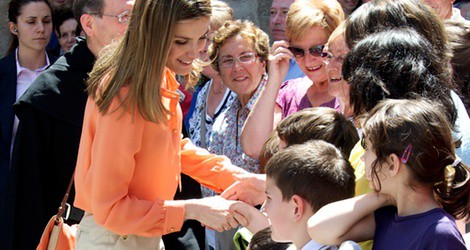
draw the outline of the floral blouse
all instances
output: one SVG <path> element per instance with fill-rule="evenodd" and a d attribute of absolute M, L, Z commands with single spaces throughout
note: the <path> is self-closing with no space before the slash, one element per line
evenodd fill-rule
<path fill-rule="evenodd" d="M 264 75 L 257 89 L 249 101 L 242 110 L 242 108 L 238 97 L 231 103 L 227 110 L 216 119 L 213 126 L 213 130 L 211 138 L 211 142 L 209 147 L 209 151 L 215 154 L 228 156 L 227 157 L 231 160 L 233 164 L 253 173 L 259 173 L 259 161 L 249 157 L 244 153 L 240 142 L 240 138 L 243 126 L 261 91 L 267 80 L 267 75 Z M 240 112 L 239 118 L 237 118 L 237 113 Z"/>
<path fill-rule="evenodd" d="M 197 99 L 195 103 L 194 111 L 192 115 L 189 120 L 189 138 L 196 146 L 201 147 L 201 125 L 206 125 L 206 147 L 208 147 L 210 143 L 211 136 L 213 123 L 218 116 L 223 113 L 236 97 L 236 94 L 227 88 L 225 92 L 224 96 L 222 100 L 216 109 L 214 113 L 214 117 L 212 118 L 206 113 L 205 120 L 204 124 L 202 121 L 203 112 L 207 112 L 206 106 L 208 93 L 212 84 L 212 79 L 208 83 L 203 86 L 197 95 Z"/>

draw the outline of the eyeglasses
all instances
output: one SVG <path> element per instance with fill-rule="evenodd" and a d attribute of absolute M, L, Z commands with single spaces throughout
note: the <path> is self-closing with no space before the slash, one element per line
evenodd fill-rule
<path fill-rule="evenodd" d="M 117 15 L 106 14 L 96 13 L 89 13 L 87 14 L 94 15 L 98 15 L 111 17 L 118 18 L 119 23 L 124 24 L 130 23 L 128 22 L 130 21 L 132 14 L 132 12 L 128 10 L 127 10 Z"/>
<path fill-rule="evenodd" d="M 331 62 L 336 61 L 337 63 L 342 65 L 345 59 L 347 54 L 343 54 L 339 56 L 334 56 L 332 53 L 328 52 L 323 52 L 321 55 L 322 58 L 325 64 L 329 64 Z"/>
<path fill-rule="evenodd" d="M 227 57 L 222 59 L 218 61 L 220 67 L 221 66 L 223 68 L 229 68 L 234 66 L 236 61 L 238 61 L 241 63 L 250 63 L 254 61 L 256 59 L 257 55 L 256 53 L 247 53 L 242 55 L 237 58 L 231 57 Z"/>
<path fill-rule="evenodd" d="M 307 51 L 313 56 L 317 57 L 321 57 L 322 52 L 324 47 L 324 45 L 316 45 L 311 47 L 307 50 L 305 50 L 301 48 L 293 46 L 288 47 L 289 50 L 293 53 L 294 57 L 299 58 L 301 58 L 305 56 L 306 51 Z"/>

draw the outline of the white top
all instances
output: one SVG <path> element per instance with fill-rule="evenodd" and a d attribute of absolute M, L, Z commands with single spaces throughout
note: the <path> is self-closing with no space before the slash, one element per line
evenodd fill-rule
<path fill-rule="evenodd" d="M 448 19 L 454 21 L 465 22 L 466 20 L 461 14 L 460 10 L 457 8 L 453 7 L 452 10 L 452 16 Z"/>
<path fill-rule="evenodd" d="M 33 82 L 50 64 L 49 59 L 46 52 L 46 65 L 40 68 L 33 70 L 23 67 L 19 64 L 18 57 L 18 47 L 15 52 L 17 75 L 16 102 L 20 98 Z M 12 135 L 10 153 L 10 160 L 13 151 L 13 147 L 19 122 L 19 121 L 15 114 Z"/>
<path fill-rule="evenodd" d="M 313 240 L 310 240 L 304 247 L 303 246 L 301 250 L 324 250 L 331 249 L 331 250 L 338 249 L 334 246 L 328 246 L 318 243 Z"/>
<path fill-rule="evenodd" d="M 456 155 L 460 157 L 465 164 L 470 164 L 470 118 L 467 112 L 463 103 L 457 94 L 453 91 L 451 91 L 451 96 L 454 104 L 457 110 L 457 118 L 454 125 L 456 130 L 452 132 L 455 139 L 460 139 L 462 145 L 458 148 L 456 148 Z"/>

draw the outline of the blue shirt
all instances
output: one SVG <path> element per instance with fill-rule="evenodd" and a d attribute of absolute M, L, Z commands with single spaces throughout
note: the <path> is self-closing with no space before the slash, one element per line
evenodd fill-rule
<path fill-rule="evenodd" d="M 397 208 L 393 206 L 388 206 L 376 210 L 374 214 L 375 218 L 376 226 L 373 249 L 428 249 L 441 249 L 464 250 L 466 247 L 460 234 L 452 217 L 441 208 L 436 208 L 423 213 L 406 216 L 399 216 L 397 213 Z"/>
<path fill-rule="evenodd" d="M 462 160 L 464 162 L 468 165 L 470 164 L 470 119 L 465 107 L 462 101 L 454 91 L 451 91 L 451 95 L 452 99 L 457 111 L 457 118 L 454 125 L 455 128 L 453 132 L 454 139 L 459 139 L 461 142 L 461 146 L 455 150 L 457 156 L 459 156 Z"/>
<path fill-rule="evenodd" d="M 284 80 L 284 82 L 291 79 L 294 79 L 298 78 L 306 76 L 305 75 L 296 62 L 297 61 L 293 58 L 291 59 L 290 60 L 290 64 L 289 69 L 286 76 Z"/>

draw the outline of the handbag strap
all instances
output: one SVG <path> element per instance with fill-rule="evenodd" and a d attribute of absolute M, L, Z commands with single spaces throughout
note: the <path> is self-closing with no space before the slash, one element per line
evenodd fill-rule
<path fill-rule="evenodd" d="M 74 173 L 73 173 L 70 181 L 63 199 L 58 210 L 58 212 L 55 219 L 56 223 L 58 223 L 60 222 L 60 218 L 62 218 L 62 216 L 66 209 L 66 205 L 69 195 L 74 179 Z"/>
<path fill-rule="evenodd" d="M 200 145 L 202 148 L 206 148 L 207 147 L 206 136 L 206 131 L 207 133 L 206 126 L 206 120 L 207 104 L 206 106 L 207 101 L 208 93 L 210 90 L 211 85 L 209 85 L 207 90 L 204 94 L 203 105 L 201 110 L 201 114 L 200 135 Z"/>

